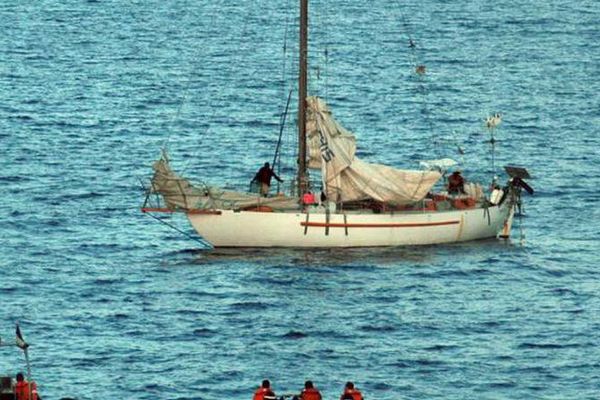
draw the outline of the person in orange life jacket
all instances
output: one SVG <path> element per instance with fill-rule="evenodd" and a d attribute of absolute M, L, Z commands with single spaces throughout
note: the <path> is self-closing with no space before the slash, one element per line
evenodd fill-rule
<path fill-rule="evenodd" d="M 15 400 L 41 400 L 37 393 L 37 388 L 35 382 L 30 383 L 25 380 L 22 373 L 17 373 L 16 378 L 16 382 L 14 390 L 15 392 Z"/>
<path fill-rule="evenodd" d="M 260 184 L 260 192 L 261 196 L 266 197 L 268 193 L 272 177 L 274 177 L 280 182 L 284 181 L 278 177 L 274 172 L 270 166 L 270 165 L 267 161 L 259 170 L 256 174 L 253 180 Z"/>
<path fill-rule="evenodd" d="M 461 175 L 461 171 L 457 170 L 451 174 L 448 178 L 448 193 L 453 194 L 465 194 L 464 187 L 465 180 Z"/>
<path fill-rule="evenodd" d="M 300 397 L 301 400 L 322 400 L 322 398 L 321 393 L 317 390 L 319 389 L 315 388 L 312 381 L 308 380 L 307 382 L 306 380 L 304 387 L 305 387 L 303 391 L 301 392 Z"/>
<path fill-rule="evenodd" d="M 355 388 L 353 382 L 348 382 L 346 383 L 343 394 L 341 395 L 340 400 L 363 400 L 363 396 L 359 390 Z"/>
<path fill-rule="evenodd" d="M 302 198 L 303 205 L 307 206 L 316 204 L 316 198 L 314 194 L 310 191 L 306 191 L 308 192 L 304 194 Z"/>
<path fill-rule="evenodd" d="M 263 380 L 261 385 L 256 391 L 253 397 L 253 400 L 262 400 L 275 399 L 276 397 L 275 393 L 272 391 L 270 385 L 270 381 L 265 379 L 266 380 Z"/>

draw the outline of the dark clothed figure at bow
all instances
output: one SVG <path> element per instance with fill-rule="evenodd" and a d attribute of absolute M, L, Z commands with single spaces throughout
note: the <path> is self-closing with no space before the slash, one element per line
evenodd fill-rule
<path fill-rule="evenodd" d="M 259 170 L 254 177 L 254 181 L 258 182 L 260 186 L 260 192 L 261 196 L 266 197 L 268 194 L 271 182 L 271 180 L 273 177 L 280 182 L 284 181 L 277 176 L 270 166 L 271 165 L 267 162 Z"/>

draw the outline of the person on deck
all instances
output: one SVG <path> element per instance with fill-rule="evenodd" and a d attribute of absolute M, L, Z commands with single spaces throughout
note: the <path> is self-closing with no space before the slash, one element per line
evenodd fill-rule
<path fill-rule="evenodd" d="M 462 173 L 458 170 L 451 174 L 448 178 L 448 194 L 465 194 L 464 187 L 465 181 L 461 174 Z"/>
<path fill-rule="evenodd" d="M 15 396 L 15 400 L 41 400 L 37 393 L 37 388 L 35 382 L 29 382 L 25 380 L 22 373 L 16 373 L 16 383 L 14 388 Z"/>
<path fill-rule="evenodd" d="M 363 400 L 363 396 L 359 390 L 355 388 L 353 382 L 348 381 L 350 382 L 347 382 L 344 388 L 344 392 L 342 394 L 340 398 L 340 400 Z"/>
<path fill-rule="evenodd" d="M 261 385 L 256 391 L 253 397 L 253 400 L 264 400 L 275 399 L 276 397 L 275 393 L 272 390 L 270 386 L 270 381 L 265 379 L 266 380 L 263 380 Z"/>
<path fill-rule="evenodd" d="M 300 395 L 300 399 L 303 400 L 322 400 L 322 398 L 321 394 L 317 388 L 315 388 L 312 381 L 309 380 L 305 382 L 305 387 L 302 391 Z"/>
<path fill-rule="evenodd" d="M 267 161 L 259 170 L 256 174 L 253 180 L 260 184 L 260 193 L 262 197 L 267 197 L 269 190 L 272 177 L 274 177 L 280 182 L 284 181 L 278 177 L 274 172 L 270 166 L 270 165 Z"/>
<path fill-rule="evenodd" d="M 315 195 L 310 191 L 308 191 L 303 195 L 302 200 L 302 202 L 305 207 L 314 205 L 317 203 Z"/>

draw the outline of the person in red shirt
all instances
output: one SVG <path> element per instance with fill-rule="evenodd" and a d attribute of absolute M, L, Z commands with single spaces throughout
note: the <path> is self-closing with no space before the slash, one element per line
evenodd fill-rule
<path fill-rule="evenodd" d="M 37 388 L 35 382 L 29 382 L 25 380 L 22 373 L 17 373 L 16 378 L 16 383 L 14 388 L 15 396 L 15 400 L 41 400 L 37 393 Z"/>
<path fill-rule="evenodd" d="M 363 400 L 363 396 L 359 390 L 355 388 L 353 382 L 348 382 L 346 383 L 343 394 L 341 395 L 340 400 Z"/>
<path fill-rule="evenodd" d="M 270 385 L 270 381 L 265 379 L 266 380 L 263 380 L 261 385 L 256 391 L 253 397 L 253 400 L 266 400 L 275 399 L 276 397 L 275 393 L 272 390 Z"/>

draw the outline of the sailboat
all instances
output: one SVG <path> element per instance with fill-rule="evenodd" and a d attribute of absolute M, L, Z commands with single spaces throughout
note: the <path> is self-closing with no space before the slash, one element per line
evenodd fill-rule
<path fill-rule="evenodd" d="M 266 197 L 257 194 L 228 191 L 206 185 L 195 186 L 172 170 L 166 152 L 154 165 L 154 172 L 142 210 L 146 213 L 184 213 L 200 236 L 213 247 L 262 247 L 329 248 L 422 245 L 458 242 L 497 237 L 509 238 L 516 208 L 520 205 L 522 189 L 533 192 L 523 179 L 530 178 L 525 168 L 505 167 L 510 179 L 504 187 L 495 184 L 487 195 L 480 184 L 467 183 L 456 193 L 433 193 L 433 188 L 453 161 L 448 159 L 426 162 L 424 170 L 401 170 L 383 165 L 368 163 L 356 157 L 356 137 L 335 120 L 332 112 L 322 98 L 308 95 L 308 0 L 300 0 L 300 29 L 298 89 L 298 148 L 297 171 L 293 193 Z M 306 201 L 306 194 L 315 193 L 314 187 L 321 188 L 321 202 Z M 321 179 L 316 186 L 309 176 L 309 169 L 320 170 Z M 156 196 L 161 204 L 151 204 Z"/>

